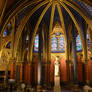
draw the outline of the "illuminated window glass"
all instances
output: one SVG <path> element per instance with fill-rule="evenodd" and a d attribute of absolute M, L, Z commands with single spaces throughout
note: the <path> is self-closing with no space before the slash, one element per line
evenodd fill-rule
<path fill-rule="evenodd" d="M 3 37 L 6 37 L 7 35 L 7 29 L 5 29 L 3 33 Z"/>
<path fill-rule="evenodd" d="M 88 33 L 86 37 L 88 43 L 89 41 L 90 43 L 90 39 Z"/>
<path fill-rule="evenodd" d="M 76 50 L 78 51 L 82 50 L 81 39 L 80 41 L 80 37 L 79 34 L 76 38 Z"/>
<path fill-rule="evenodd" d="M 88 50 L 90 50 L 92 46 L 92 43 L 90 39 L 88 33 L 86 36 L 88 48 Z"/>
<path fill-rule="evenodd" d="M 29 39 L 29 35 L 26 36 L 26 41 L 30 40 Z"/>
<path fill-rule="evenodd" d="M 34 45 L 34 51 L 37 52 L 38 52 L 39 46 L 39 38 L 38 34 L 35 38 Z"/>
<path fill-rule="evenodd" d="M 57 50 L 57 39 L 54 35 L 51 40 L 51 50 L 52 52 L 56 52 Z"/>
<path fill-rule="evenodd" d="M 59 40 L 59 50 L 60 52 L 64 52 L 65 50 L 65 44 L 64 37 L 62 35 Z"/>

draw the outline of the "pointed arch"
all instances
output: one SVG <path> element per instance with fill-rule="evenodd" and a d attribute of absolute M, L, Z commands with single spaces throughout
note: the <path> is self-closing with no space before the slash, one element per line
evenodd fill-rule
<path fill-rule="evenodd" d="M 45 8 L 41 14 L 34 29 L 34 33 L 33 33 L 31 42 L 30 51 L 30 61 L 32 61 L 33 51 L 33 45 L 35 36 L 37 32 L 38 26 L 39 28 L 40 22 L 41 22 L 44 15 L 48 9 L 51 5 L 51 3 L 49 3 Z"/>
<path fill-rule="evenodd" d="M 54 1 L 52 4 L 51 15 L 50 20 L 49 33 L 48 46 L 49 46 L 48 49 L 48 57 L 47 55 L 48 58 L 49 63 L 51 60 L 51 39 L 50 34 L 52 33 L 53 25 L 53 20 L 55 11 L 56 3 Z"/>
<path fill-rule="evenodd" d="M 15 48 L 14 49 L 15 55 L 16 57 L 16 52 L 18 47 L 19 39 L 21 36 L 21 34 L 25 26 L 29 19 L 33 14 L 36 10 L 37 10 L 42 6 L 48 3 L 48 0 L 44 1 L 43 2 L 39 4 L 33 9 L 28 13 L 27 14 L 21 21 L 21 22 L 18 28 L 15 36 L 16 36 L 15 43 Z"/>
<path fill-rule="evenodd" d="M 62 25 L 63 31 L 64 29 L 64 33 L 65 45 L 65 51 L 66 59 L 68 62 L 69 58 L 69 50 L 68 46 L 69 48 L 68 43 L 68 38 L 67 37 L 65 25 L 63 15 L 62 13 L 60 4 L 57 3 L 58 13 L 59 11 L 60 20 Z"/>
<path fill-rule="evenodd" d="M 6 10 L 7 0 L 4 0 L 4 6 L 1 12 L 0 19 L 0 24 L 1 26 L 3 15 L 4 17 L 5 8 Z M 3 1 L 0 1 L 1 4 Z M 1 8 L 2 8 L 2 7 L 1 6 Z"/>
<path fill-rule="evenodd" d="M 64 0 L 63 2 L 72 8 L 80 14 L 84 19 L 87 23 L 89 26 L 91 30 L 92 28 L 91 23 L 92 25 L 92 19 L 84 12 L 83 11 L 78 4 L 76 8 L 76 5 L 74 3 L 72 4 L 73 1 L 68 1 Z M 74 5 L 73 6 L 73 4 L 74 4 Z M 79 7 L 79 8 L 78 9 L 78 7 Z"/>
<path fill-rule="evenodd" d="M 83 36 L 79 25 L 74 17 L 74 16 L 68 8 L 64 3 L 60 3 L 65 9 L 69 14 L 75 25 L 75 27 L 76 27 L 81 38 L 81 41 L 83 49 L 84 60 L 87 61 L 87 49 L 85 45 L 86 45 L 84 41 L 84 37 Z"/>
<path fill-rule="evenodd" d="M 32 1 L 28 2 L 26 1 L 28 0 L 26 0 L 19 5 L 20 6 L 14 7 L 8 12 L 10 13 L 6 15 L 5 18 L 4 22 L 0 25 L 0 32 L 1 36 L 8 23 L 12 18 L 13 17 L 14 17 L 25 8 L 26 8 L 31 5 L 37 3 L 38 3 L 43 0 Z M 6 0 L 6 1 L 7 1 L 8 0 Z M 46 1 L 47 1 L 48 0 L 46 0 Z M 12 11 L 13 11 L 13 12 L 12 13 Z M 3 25 L 3 26 L 2 27 L 2 25 Z"/>

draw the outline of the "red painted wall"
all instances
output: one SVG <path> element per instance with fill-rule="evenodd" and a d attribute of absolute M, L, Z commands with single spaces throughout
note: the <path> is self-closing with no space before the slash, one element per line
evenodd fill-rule
<path fill-rule="evenodd" d="M 68 80 L 72 81 L 72 69 L 71 68 L 72 66 L 70 62 L 69 67 L 69 73 L 70 79 Z"/>
<path fill-rule="evenodd" d="M 24 82 L 27 83 L 27 63 L 24 63 Z"/>
<path fill-rule="evenodd" d="M 31 74 L 32 68 L 29 64 L 25 63 L 24 66 L 24 82 L 28 84 L 30 84 L 31 78 L 33 76 L 34 76 L 34 82 L 37 83 L 38 77 L 38 60 L 40 59 L 36 58 L 35 57 L 33 67 L 34 71 L 34 75 L 32 75 Z M 60 77 L 61 81 L 68 81 L 67 78 L 67 66 L 65 60 L 65 58 L 62 58 L 60 61 Z M 49 70 L 47 70 L 47 64 L 45 64 L 45 81 L 48 81 L 47 76 L 47 71 L 51 71 L 48 73 L 50 73 L 50 77 L 49 78 L 50 82 L 54 82 L 54 67 L 55 57 L 52 57 L 51 62 L 51 64 Z M 80 57 L 78 57 L 77 60 L 77 75 L 78 81 L 82 82 L 83 81 L 83 77 L 85 77 L 81 74 L 83 74 L 83 64 Z M 89 60 L 88 64 L 85 64 L 85 70 L 86 76 L 85 74 L 86 80 L 91 81 L 92 81 L 92 72 L 91 74 L 92 70 L 92 61 Z M 11 71 L 10 76 L 10 78 L 14 78 L 14 64 L 11 64 L 10 71 Z M 72 77 L 71 64 L 69 64 L 70 78 L 71 81 L 72 79 Z M 20 80 L 22 80 L 22 71 L 21 73 L 22 69 L 22 65 L 21 64 L 20 76 Z M 43 76 L 42 74 L 41 76 Z"/>
<path fill-rule="evenodd" d="M 60 73 L 61 81 L 67 81 L 67 68 L 64 56 L 60 61 Z"/>
<path fill-rule="evenodd" d="M 14 79 L 14 75 L 15 71 L 14 72 L 15 66 L 16 65 L 12 64 L 10 66 L 10 79 Z"/>
<path fill-rule="evenodd" d="M 92 82 L 92 62 L 91 59 L 88 63 L 88 80 Z"/>
<path fill-rule="evenodd" d="M 24 82 L 28 84 L 31 84 L 31 82 L 32 74 L 31 76 L 32 70 L 31 65 L 27 63 L 25 63 L 24 66 Z"/>
<path fill-rule="evenodd" d="M 50 70 L 50 81 L 53 82 L 54 82 L 54 67 L 55 57 L 52 57 L 51 61 Z"/>
<path fill-rule="evenodd" d="M 20 82 L 22 82 L 23 76 L 23 64 L 21 64 L 20 67 Z"/>
<path fill-rule="evenodd" d="M 34 66 L 34 71 L 35 73 L 34 74 L 35 80 L 34 80 L 37 85 L 38 75 L 38 60 L 40 59 L 36 58 L 35 57 Z"/>
<path fill-rule="evenodd" d="M 77 75 L 78 81 L 81 81 L 79 82 L 83 81 L 83 74 L 82 76 L 83 72 L 83 64 L 80 57 L 81 56 L 77 57 Z"/>
<path fill-rule="evenodd" d="M 45 82 L 47 82 L 47 70 L 48 72 L 47 68 L 47 64 L 45 64 Z"/>
<path fill-rule="evenodd" d="M 67 68 L 65 60 L 65 58 L 62 58 L 60 61 L 60 77 L 61 81 L 67 81 Z M 55 57 L 52 57 L 51 64 L 50 74 L 51 78 L 50 76 L 50 81 L 53 82 L 54 80 L 54 67 Z"/>
<path fill-rule="evenodd" d="M 92 83 L 92 61 L 90 60 L 88 60 L 88 64 L 84 64 L 85 68 L 85 75 L 86 81 L 91 81 Z M 81 59 L 80 56 L 78 56 L 77 61 L 78 62 L 77 65 L 77 72 L 78 76 L 76 77 L 78 77 L 78 81 L 83 81 L 83 76 L 84 78 L 83 73 L 83 64 Z"/>

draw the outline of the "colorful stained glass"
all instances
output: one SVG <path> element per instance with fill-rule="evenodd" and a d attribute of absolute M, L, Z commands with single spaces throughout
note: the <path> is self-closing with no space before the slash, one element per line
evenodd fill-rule
<path fill-rule="evenodd" d="M 40 36 L 36 35 L 34 43 L 34 51 L 37 52 L 38 52 L 39 46 L 39 37 Z"/>
<path fill-rule="evenodd" d="M 60 52 L 64 52 L 65 50 L 65 41 L 63 36 L 61 36 L 59 40 L 59 50 Z"/>
<path fill-rule="evenodd" d="M 88 43 L 89 41 L 90 43 L 90 39 L 88 33 L 86 37 Z"/>
<path fill-rule="evenodd" d="M 57 39 L 54 35 L 51 40 L 51 50 L 52 52 L 56 52 L 57 50 Z"/>
<path fill-rule="evenodd" d="M 6 37 L 7 35 L 7 29 L 5 29 L 3 33 L 3 37 Z"/>
<path fill-rule="evenodd" d="M 92 48 L 92 43 L 90 39 L 88 33 L 86 36 L 88 48 L 90 51 L 91 46 Z"/>
<path fill-rule="evenodd" d="M 78 51 L 82 50 L 81 39 L 80 41 L 80 37 L 79 34 L 76 38 L 76 50 Z"/>
<path fill-rule="evenodd" d="M 61 34 L 61 32 L 56 32 L 56 36 L 60 36 Z"/>

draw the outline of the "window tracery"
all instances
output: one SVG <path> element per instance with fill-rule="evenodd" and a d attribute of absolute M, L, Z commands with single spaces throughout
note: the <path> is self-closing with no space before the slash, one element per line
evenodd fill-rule
<path fill-rule="evenodd" d="M 40 36 L 36 35 L 34 43 L 34 51 L 37 52 L 38 52 L 39 48 L 39 37 Z"/>
<path fill-rule="evenodd" d="M 82 46 L 81 42 L 80 37 L 81 36 L 77 35 L 76 40 L 76 49 L 77 51 L 81 51 L 82 50 Z"/>

